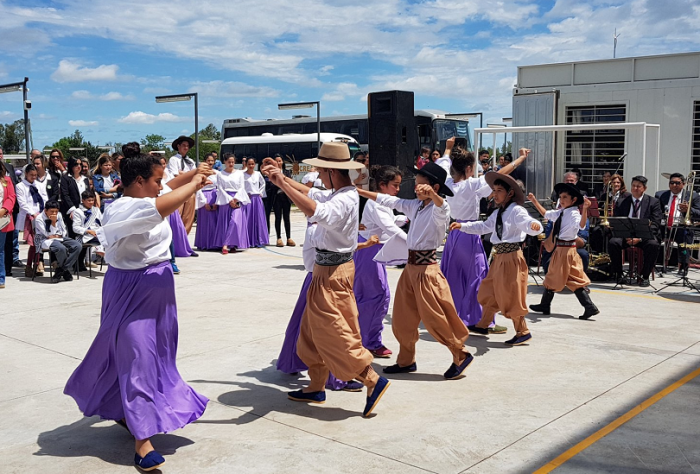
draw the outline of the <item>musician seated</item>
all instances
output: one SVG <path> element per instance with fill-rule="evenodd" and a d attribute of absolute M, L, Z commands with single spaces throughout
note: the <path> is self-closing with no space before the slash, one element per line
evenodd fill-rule
<path fill-rule="evenodd" d="M 587 196 L 587 191 L 585 191 L 578 186 L 579 180 L 579 175 L 574 171 L 570 171 L 565 173 L 563 179 L 563 183 L 573 184 L 581 191 L 582 196 Z M 558 197 L 555 191 L 552 191 L 551 198 L 552 202 L 558 202 Z"/>
<path fill-rule="evenodd" d="M 610 239 L 608 247 L 613 273 L 619 283 L 630 283 L 622 278 L 622 252 L 629 247 L 637 247 L 642 249 L 643 257 L 643 263 L 640 286 L 649 287 L 649 277 L 654 267 L 659 249 L 659 233 L 662 216 L 659 200 L 646 194 L 647 180 L 644 176 L 636 176 L 632 178 L 631 194 L 618 202 L 614 210 L 614 217 L 627 217 L 643 219 L 649 219 L 652 232 L 655 238 L 651 239 L 628 238 L 624 239 L 615 237 Z"/>
<path fill-rule="evenodd" d="M 690 220 L 695 222 L 700 221 L 700 195 L 689 189 L 684 189 L 686 182 L 685 177 L 680 173 L 672 173 L 669 178 L 669 190 L 665 191 L 661 191 L 657 193 L 661 205 L 668 217 L 664 231 L 664 238 L 669 237 L 671 233 L 675 233 L 672 240 L 679 244 L 678 255 L 679 271 L 679 275 L 683 276 L 687 275 L 689 264 L 690 252 L 683 246 L 693 243 L 693 230 L 680 227 L 676 228 L 675 232 L 671 232 L 672 226 L 682 223 L 688 213 L 688 207 L 690 204 Z"/>

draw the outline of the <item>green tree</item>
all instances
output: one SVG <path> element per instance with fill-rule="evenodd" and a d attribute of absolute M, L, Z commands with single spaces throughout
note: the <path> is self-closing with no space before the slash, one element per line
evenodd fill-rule
<path fill-rule="evenodd" d="M 18 120 L 10 124 L 0 124 L 0 143 L 5 153 L 17 153 L 24 148 L 25 133 L 24 132 L 24 124 L 23 120 Z"/>
<path fill-rule="evenodd" d="M 148 153 L 152 151 L 160 151 L 166 148 L 164 144 L 165 138 L 164 136 L 156 134 L 151 134 L 140 140 L 141 145 L 141 149 L 143 153 Z"/>
<path fill-rule="evenodd" d="M 94 146 L 90 141 L 86 141 L 82 133 L 79 129 L 76 129 L 74 133 L 67 137 L 62 137 L 50 147 L 60 149 L 66 158 L 73 156 L 78 157 L 86 157 L 90 163 L 91 167 L 95 165 L 99 156 L 104 151 Z M 70 150 L 70 148 L 83 148 L 83 150 Z"/>
<path fill-rule="evenodd" d="M 211 123 L 199 131 L 199 142 L 200 160 L 209 153 L 214 152 L 219 152 L 220 148 L 221 134 L 219 129 L 212 123 Z M 195 158 L 195 146 L 187 153 L 190 158 Z M 203 141 L 215 141 L 218 143 L 203 143 Z M 193 134 L 189 136 L 193 139 L 195 139 L 195 135 Z"/>

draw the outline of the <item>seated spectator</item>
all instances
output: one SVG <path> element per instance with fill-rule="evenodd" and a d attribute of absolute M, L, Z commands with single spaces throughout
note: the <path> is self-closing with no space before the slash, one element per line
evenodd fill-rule
<path fill-rule="evenodd" d="M 34 165 L 30 164 L 25 167 L 25 178 L 15 187 L 17 202 L 20 208 L 16 223 L 16 228 L 24 231 L 24 239 L 29 246 L 27 258 L 27 263 L 25 267 L 25 277 L 31 277 L 33 273 L 33 268 L 35 259 L 34 234 L 34 221 L 44 209 L 45 201 L 36 185 L 37 174 L 37 170 Z M 43 264 L 40 262 L 37 269 L 37 275 L 43 275 Z"/>
<path fill-rule="evenodd" d="M 581 191 L 584 196 L 586 196 L 590 194 L 590 186 L 589 184 L 582 181 L 582 173 L 580 169 L 578 168 L 573 168 L 571 171 L 575 173 L 577 177 L 576 187 Z"/>
<path fill-rule="evenodd" d="M 424 165 L 430 162 L 430 156 L 431 150 L 429 147 L 423 146 L 421 149 L 420 154 L 417 158 L 416 160 L 416 164 L 415 165 L 417 169 L 421 169 Z"/>
<path fill-rule="evenodd" d="M 66 282 L 73 279 L 71 270 L 75 265 L 78 259 L 82 245 L 75 240 L 68 237 L 68 231 L 62 217 L 59 213 L 59 204 L 55 201 L 50 201 L 45 204 L 44 210 L 35 221 L 35 243 L 37 252 L 48 250 L 56 258 L 56 268 L 52 277 L 52 282 L 57 283 L 63 278 Z"/>
<path fill-rule="evenodd" d="M 97 238 L 96 230 L 101 227 L 102 215 L 99 207 L 95 206 L 95 193 L 87 189 L 81 194 L 82 202 L 81 206 L 72 213 L 73 229 L 76 235 L 76 239 L 84 244 L 98 245 L 95 248 L 95 254 L 100 257 L 104 257 L 104 249 Z M 87 248 L 83 248 L 79 257 L 79 270 L 83 271 L 87 270 L 86 265 L 93 266 L 92 262 L 85 262 L 85 256 L 87 252 Z"/>
<path fill-rule="evenodd" d="M 602 183 L 596 184 L 594 188 L 594 195 L 598 201 L 605 198 L 605 194 L 612 175 L 610 171 L 604 171 L 601 176 L 602 178 Z"/>
<path fill-rule="evenodd" d="M 11 177 L 7 173 L 4 161 L 0 160 L 0 220 L 6 221 L 9 217 L 9 222 L 0 224 L 5 226 L 0 229 L 0 289 L 5 288 L 5 281 L 6 275 L 4 257 L 6 239 L 12 240 L 14 232 L 14 224 L 12 218 L 12 214 L 15 204 L 15 193 Z"/>

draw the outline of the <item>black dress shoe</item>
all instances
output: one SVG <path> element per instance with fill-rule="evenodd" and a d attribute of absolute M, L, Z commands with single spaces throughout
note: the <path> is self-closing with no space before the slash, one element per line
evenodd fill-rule
<path fill-rule="evenodd" d="M 199 254 L 196 252 L 192 251 L 190 255 L 192 257 L 199 257 Z"/>
<path fill-rule="evenodd" d="M 650 286 L 650 282 L 648 278 L 642 278 L 641 282 L 640 283 L 640 287 L 648 287 Z"/>
<path fill-rule="evenodd" d="M 411 364 L 411 365 L 403 367 L 396 364 L 383 368 L 383 372 L 388 374 L 403 373 L 407 373 L 414 372 L 418 369 L 416 363 Z"/>
<path fill-rule="evenodd" d="M 70 270 L 65 270 L 62 276 L 65 281 L 71 281 L 74 279 Z"/>
<path fill-rule="evenodd" d="M 21 260 L 16 260 L 12 263 L 12 267 L 17 268 L 24 268 L 25 266 Z"/>
<path fill-rule="evenodd" d="M 477 334 L 486 335 L 489 333 L 488 328 L 481 328 L 475 325 L 469 325 L 468 328 L 469 332 L 472 332 Z"/>
<path fill-rule="evenodd" d="M 79 272 L 87 272 L 88 270 L 88 269 L 85 265 L 79 267 Z"/>

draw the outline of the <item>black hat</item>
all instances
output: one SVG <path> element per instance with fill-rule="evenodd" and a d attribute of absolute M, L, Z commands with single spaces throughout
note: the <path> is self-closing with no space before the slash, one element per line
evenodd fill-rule
<path fill-rule="evenodd" d="M 182 142 L 187 141 L 191 149 L 194 145 L 194 141 L 192 138 L 182 135 L 181 134 L 172 144 L 172 148 L 177 151 L 178 147 Z"/>
<path fill-rule="evenodd" d="M 525 197 L 524 193 L 522 189 L 516 180 L 512 177 L 508 175 L 495 172 L 489 172 L 484 175 L 484 178 L 488 185 L 493 189 L 495 184 L 495 181 L 499 180 L 504 182 L 508 184 L 511 189 L 514 193 L 513 196 L 512 201 L 519 205 L 523 205 L 525 201 Z"/>
<path fill-rule="evenodd" d="M 568 183 L 559 183 L 555 185 L 554 190 L 558 197 L 561 192 L 564 192 L 568 194 L 573 198 L 576 198 L 575 206 L 579 206 L 583 204 L 583 196 L 578 188 L 574 184 Z"/>
<path fill-rule="evenodd" d="M 454 196 L 453 192 L 444 184 L 447 178 L 447 172 L 440 166 L 433 162 L 429 162 L 420 169 L 414 168 L 412 169 L 413 173 L 422 175 L 430 179 L 440 185 L 438 192 L 438 194 L 449 196 Z"/>

